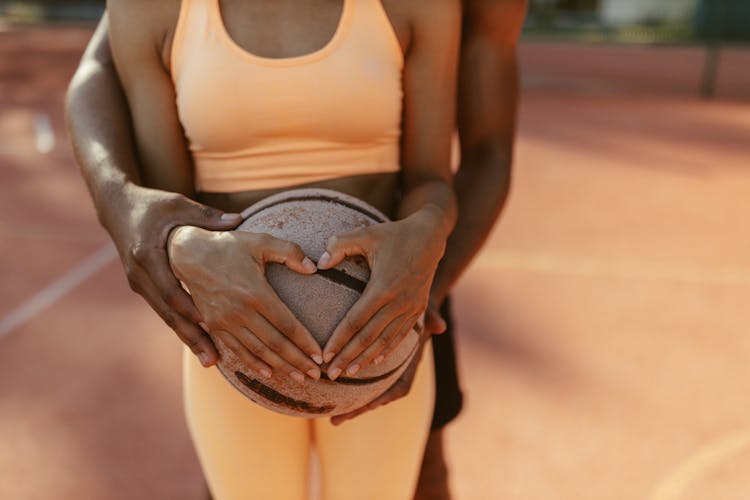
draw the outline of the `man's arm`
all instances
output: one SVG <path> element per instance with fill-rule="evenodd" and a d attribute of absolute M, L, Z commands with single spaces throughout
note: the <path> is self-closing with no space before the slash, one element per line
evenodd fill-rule
<path fill-rule="evenodd" d="M 486 240 L 504 205 L 509 190 L 518 98 L 518 80 L 517 43 L 526 14 L 527 0 L 469 0 L 464 2 L 464 25 L 459 74 L 458 123 L 462 146 L 462 159 L 459 170 L 454 179 L 454 187 L 459 208 L 456 226 L 447 242 L 445 253 L 435 274 L 425 328 L 433 333 L 441 333 L 446 327 L 438 312 L 440 304 Z M 415 361 L 394 385 L 382 395 L 364 407 L 347 414 L 333 417 L 332 422 L 337 425 L 356 416 L 396 400 L 408 394 L 417 366 Z"/>
<path fill-rule="evenodd" d="M 108 231 L 116 245 L 130 284 L 194 352 L 205 366 L 215 363 L 218 356 L 211 340 L 199 325 L 201 318 L 189 295 L 181 287 L 170 270 L 166 255 L 166 238 L 172 228 L 178 225 L 189 224 L 216 230 L 235 228 L 242 218 L 235 214 L 223 214 L 217 210 L 200 205 L 179 194 L 142 187 L 128 107 L 111 55 L 107 33 L 108 21 L 106 13 L 92 37 L 69 87 L 66 104 L 68 128 L 75 155 L 92 197 L 100 223 Z"/>
<path fill-rule="evenodd" d="M 432 310 L 436 311 L 461 274 L 466 269 L 489 235 L 503 208 L 509 191 L 518 101 L 519 83 L 517 44 L 526 14 L 527 0 L 466 0 L 464 6 L 464 29 L 459 76 L 458 119 L 462 161 L 453 182 L 459 206 L 458 222 L 447 243 L 446 251 L 436 274 L 432 289 Z"/>

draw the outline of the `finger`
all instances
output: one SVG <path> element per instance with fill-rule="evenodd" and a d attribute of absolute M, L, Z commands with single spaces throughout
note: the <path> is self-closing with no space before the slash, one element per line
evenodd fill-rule
<path fill-rule="evenodd" d="M 348 420 L 350 420 L 362 414 L 375 409 L 381 405 L 374 402 L 374 401 L 362 407 L 351 412 L 331 417 L 331 423 L 337 426 Z"/>
<path fill-rule="evenodd" d="M 343 370 L 350 376 L 354 375 L 361 369 L 361 365 L 351 362 L 356 358 L 381 336 L 386 327 L 395 320 L 400 320 L 400 312 L 394 307 L 388 306 L 379 310 L 362 329 L 358 331 L 331 362 L 327 371 L 330 378 L 334 381 Z"/>
<path fill-rule="evenodd" d="M 397 335 L 405 330 L 404 326 L 408 323 L 413 323 L 412 318 L 402 315 L 392 321 L 382 332 L 380 336 L 373 341 L 371 345 L 364 350 L 364 351 L 349 364 L 364 367 L 371 363 L 378 364 L 383 361 L 386 357 L 381 353 L 392 344 Z"/>
<path fill-rule="evenodd" d="M 301 368 L 307 367 L 304 371 L 309 370 L 310 359 L 317 365 L 322 364 L 323 360 L 321 347 L 309 331 L 295 316 L 281 300 L 273 289 L 266 282 L 263 295 L 272 299 L 253 304 L 255 309 L 262 315 L 273 334 L 277 334 L 285 341 L 276 352 L 293 364 Z"/>
<path fill-rule="evenodd" d="M 156 288 L 151 285 L 145 285 L 140 289 L 139 293 L 149 304 L 153 309 L 177 335 L 184 344 L 189 347 L 192 352 L 198 356 L 199 360 L 204 367 L 208 367 L 213 365 L 218 361 L 219 357 L 218 353 L 209 335 L 199 326 L 189 319 L 182 316 L 171 308 L 161 297 Z"/>
<path fill-rule="evenodd" d="M 371 243 L 371 236 L 363 229 L 332 236 L 328 241 L 326 245 L 326 250 L 319 259 L 317 264 L 317 268 L 322 269 L 329 269 L 337 265 L 347 257 L 355 255 L 361 255 L 367 257 L 369 262 L 369 254 L 368 249 Z"/>
<path fill-rule="evenodd" d="M 303 274 L 312 274 L 316 272 L 317 268 L 313 262 L 305 255 L 300 246 L 294 243 L 273 237 L 269 235 L 264 235 L 262 245 L 262 252 L 261 256 L 264 263 L 273 262 L 281 264 L 296 272 Z"/>
<path fill-rule="evenodd" d="M 217 330 L 212 333 L 225 345 L 225 347 L 234 353 L 246 367 L 266 379 L 271 377 L 273 373 L 272 368 L 252 352 L 241 342 L 229 333 L 221 330 Z"/>
<path fill-rule="evenodd" d="M 260 359 L 273 368 L 275 373 L 282 373 L 301 383 L 305 381 L 305 376 L 294 366 L 290 364 L 272 350 L 258 335 L 254 330 L 243 328 L 238 332 L 237 337 L 247 349 Z M 320 370 L 317 366 L 309 371 L 308 375 L 315 380 L 318 380 L 320 376 Z"/>
<path fill-rule="evenodd" d="M 413 380 L 415 371 L 410 368 L 387 391 L 371 402 L 364 406 L 351 412 L 335 416 L 331 418 L 332 425 L 339 425 L 344 422 L 362 414 L 376 409 L 387 404 L 402 398 L 409 393 Z"/>
<path fill-rule="evenodd" d="M 148 253 L 144 260 L 140 265 L 143 269 L 165 303 L 180 314 L 197 324 L 204 320 L 189 294 L 184 289 L 175 276 L 169 263 L 168 254 L 166 250 L 155 250 Z"/>
<path fill-rule="evenodd" d="M 181 197 L 179 205 L 173 208 L 173 212 L 176 217 L 177 225 L 191 225 L 214 231 L 229 230 L 236 228 L 243 220 L 242 215 L 235 213 L 226 213 L 216 208 L 198 203 L 185 197 Z"/>
<path fill-rule="evenodd" d="M 277 368 L 282 368 L 294 379 L 304 381 L 304 373 L 317 381 L 320 377 L 320 369 L 318 365 L 285 336 L 282 332 L 277 329 L 260 313 L 248 314 L 246 327 L 263 345 L 254 344 L 254 353 L 266 362 Z"/>
<path fill-rule="evenodd" d="M 407 336 L 412 329 L 421 337 L 428 334 L 424 333 L 424 328 L 420 327 L 419 320 L 421 313 L 408 318 L 410 319 L 402 325 L 401 332 L 394 336 L 392 341 L 380 354 L 383 358 L 387 357 L 396 350 Z"/>
<path fill-rule="evenodd" d="M 447 324 L 438 310 L 431 307 L 425 312 L 425 329 L 431 334 L 440 334 L 444 333 L 447 329 Z"/>
<path fill-rule="evenodd" d="M 327 342 L 323 350 L 323 360 L 328 363 L 344 348 L 356 333 L 364 327 L 379 310 L 388 305 L 389 301 L 389 297 L 376 292 L 369 286 L 357 301 L 353 305 L 336 327 Z"/>

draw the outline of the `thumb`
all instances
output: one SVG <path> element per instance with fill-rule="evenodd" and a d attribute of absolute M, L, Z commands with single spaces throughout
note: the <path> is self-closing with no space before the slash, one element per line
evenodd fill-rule
<path fill-rule="evenodd" d="M 318 269 L 330 269 L 337 265 L 347 257 L 355 255 L 361 255 L 366 257 L 371 268 L 370 256 L 368 250 L 369 244 L 371 239 L 365 231 L 361 230 L 357 230 L 351 232 L 332 236 L 328 241 L 325 252 L 320 257 L 317 264 Z"/>
<path fill-rule="evenodd" d="M 262 259 L 265 263 L 272 262 L 282 264 L 294 271 L 303 274 L 311 274 L 315 273 L 317 269 L 315 265 L 304 253 L 300 246 L 294 243 L 277 238 L 266 234 L 261 252 Z"/>
<path fill-rule="evenodd" d="M 243 220 L 242 215 L 235 213 L 226 213 L 221 210 L 189 200 L 189 202 L 184 208 L 184 212 L 181 214 L 183 219 L 182 224 L 200 227 L 207 230 L 222 231 L 235 229 Z"/>

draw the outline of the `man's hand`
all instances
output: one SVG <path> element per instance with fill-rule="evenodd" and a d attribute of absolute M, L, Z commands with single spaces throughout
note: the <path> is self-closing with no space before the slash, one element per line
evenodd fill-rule
<path fill-rule="evenodd" d="M 426 311 L 425 312 L 424 328 L 426 333 L 434 335 L 444 333 L 447 328 L 447 324 L 440 312 L 440 303 L 431 298 L 430 302 Z"/>
<path fill-rule="evenodd" d="M 108 214 L 100 214 L 103 224 L 109 232 L 117 248 L 131 288 L 143 297 L 199 359 L 203 366 L 208 367 L 218 362 L 218 354 L 210 338 L 199 325 L 203 320 L 191 298 L 183 289 L 170 268 L 166 250 L 168 235 L 172 229 L 180 225 L 193 225 L 212 230 L 231 230 L 243 221 L 239 214 L 225 214 L 218 210 L 197 203 L 179 194 L 130 185 L 125 188 Z"/>
<path fill-rule="evenodd" d="M 282 264 L 294 271 L 303 274 L 314 274 L 317 268 L 298 245 L 265 234 L 240 231 L 224 232 L 207 231 L 196 227 L 184 226 L 173 231 L 168 244 L 170 262 L 176 274 L 186 285 L 211 335 L 232 351 L 250 368 L 265 378 L 271 377 L 274 370 L 303 383 L 306 374 L 315 380 L 320 377 L 321 350 L 316 340 L 280 299 L 265 278 L 265 266 L 271 262 Z"/>

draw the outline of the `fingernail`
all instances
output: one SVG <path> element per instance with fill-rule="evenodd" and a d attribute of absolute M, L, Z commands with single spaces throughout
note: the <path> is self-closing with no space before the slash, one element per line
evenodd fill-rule
<path fill-rule="evenodd" d="M 351 376 L 355 375 L 360 369 L 360 365 L 359 364 L 355 364 L 350 366 L 347 368 L 347 374 Z"/>
<path fill-rule="evenodd" d="M 323 358 L 325 363 L 329 363 L 335 356 L 335 353 L 330 351 L 325 353 L 324 352 Z"/>
<path fill-rule="evenodd" d="M 373 360 L 373 364 L 377 365 L 383 362 L 385 358 L 383 355 L 379 355 Z"/>
<path fill-rule="evenodd" d="M 311 354 L 311 358 L 315 363 L 319 365 L 323 363 L 323 359 L 321 355 L 317 354 L 313 354 L 312 356 Z"/>
<path fill-rule="evenodd" d="M 298 382 L 303 383 L 305 380 L 305 378 L 303 374 L 297 371 L 295 371 L 290 374 L 290 375 L 292 378 Z"/>
<path fill-rule="evenodd" d="M 241 214 L 231 213 L 225 213 L 221 215 L 220 219 L 223 221 L 232 221 L 241 218 Z"/>
<path fill-rule="evenodd" d="M 330 254 L 326 251 L 320 257 L 318 261 L 318 266 L 316 267 L 324 267 L 328 265 L 331 259 L 331 258 Z"/>
<path fill-rule="evenodd" d="M 328 374 L 329 378 L 333 381 L 334 380 L 340 375 L 342 370 L 338 368 L 334 368 L 330 370 L 329 370 Z"/>
<path fill-rule="evenodd" d="M 316 265 L 307 257 L 305 257 L 302 262 L 303 267 L 308 271 L 311 272 L 315 272 L 317 269 Z"/>
<path fill-rule="evenodd" d="M 269 369 L 265 368 L 264 368 L 260 370 L 260 372 L 261 376 L 266 379 L 271 378 L 272 374 L 272 373 Z"/>
<path fill-rule="evenodd" d="M 319 369 L 315 368 L 316 369 L 311 369 L 306 372 L 313 380 L 319 380 L 321 375 L 321 373 Z"/>
<path fill-rule="evenodd" d="M 211 362 L 210 358 L 207 353 L 201 351 L 198 355 L 199 360 L 203 366 L 204 367 L 209 367 Z"/>

